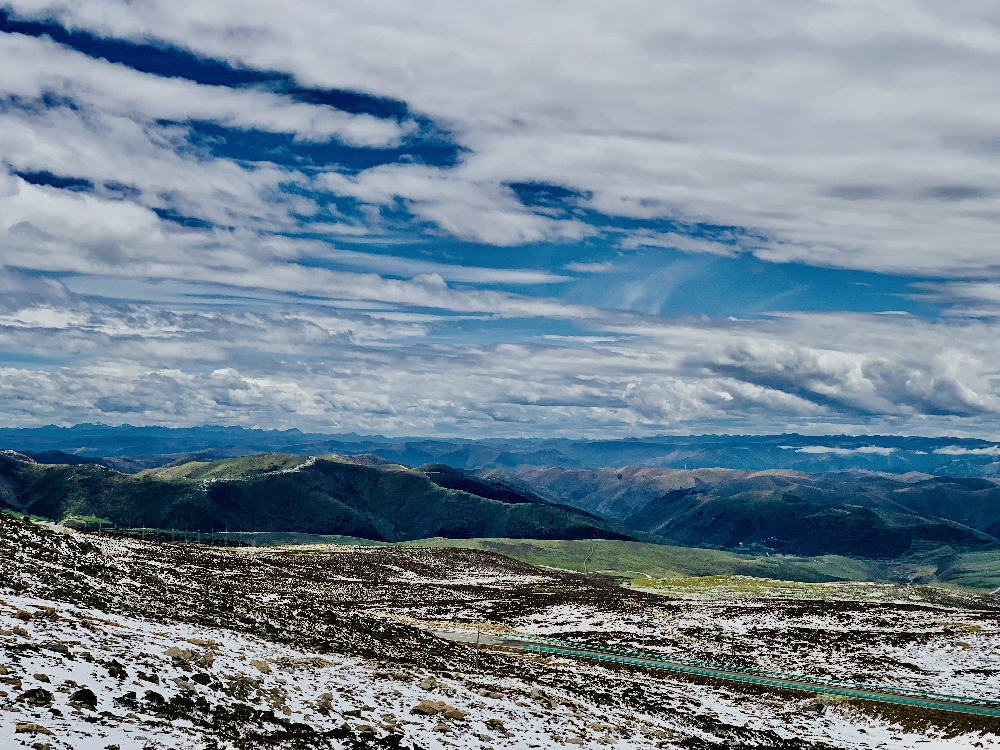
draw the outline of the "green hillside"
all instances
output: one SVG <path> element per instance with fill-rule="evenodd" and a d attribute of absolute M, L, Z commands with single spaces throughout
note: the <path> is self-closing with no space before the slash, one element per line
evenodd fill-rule
<path fill-rule="evenodd" d="M 493 551 L 531 564 L 584 572 L 604 572 L 641 581 L 726 576 L 751 576 L 755 578 L 810 583 L 845 581 L 941 585 L 988 591 L 1000 587 L 1000 552 L 972 552 L 958 553 L 953 550 L 939 549 L 897 560 L 852 558 L 834 555 L 804 557 L 787 555 L 753 556 L 717 550 L 615 540 L 445 539 L 424 539 L 403 544 L 436 547 L 458 547 Z"/>
<path fill-rule="evenodd" d="M 154 477 L 162 479 L 187 479 L 191 480 L 220 479 L 236 480 L 249 478 L 267 473 L 292 469 L 306 464 L 309 459 L 304 456 L 282 453 L 273 453 L 207 462 L 191 461 L 179 465 L 162 467 L 147 470 L 134 475 L 138 477 Z"/>
<path fill-rule="evenodd" d="M 265 531 L 344 535 L 391 542 L 429 537 L 528 537 L 554 539 L 597 538 L 630 539 L 631 535 L 614 524 L 577 509 L 541 502 L 507 502 L 439 486 L 418 470 L 397 465 L 367 466 L 329 456 L 312 459 L 286 454 L 272 454 L 206 463 L 194 462 L 130 476 L 96 465 L 42 465 L 7 455 L 0 457 L 0 507 L 57 520 L 91 516 L 108 519 L 116 526 L 199 531 Z"/>
<path fill-rule="evenodd" d="M 902 557 L 926 546 L 949 547 L 966 551 L 1000 549 L 1000 485 L 982 478 L 875 475 L 856 471 L 813 475 L 789 471 L 748 472 L 719 469 L 678 470 L 630 467 L 619 469 L 571 470 L 552 468 L 524 471 L 521 478 L 547 498 L 557 494 L 567 503 L 617 521 L 638 532 L 646 532 L 677 545 L 813 556 L 828 554 L 887 559 Z"/>

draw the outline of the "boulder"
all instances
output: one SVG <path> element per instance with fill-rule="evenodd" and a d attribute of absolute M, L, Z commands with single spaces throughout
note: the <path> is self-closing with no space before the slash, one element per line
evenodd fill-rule
<path fill-rule="evenodd" d="M 15 728 L 15 733 L 23 733 L 42 734 L 52 736 L 54 736 L 54 732 L 37 723 L 29 723 L 16 723 Z"/>
<path fill-rule="evenodd" d="M 53 701 L 53 694 L 49 691 L 42 688 L 34 688 L 26 691 L 19 696 L 16 701 L 24 702 L 33 707 L 45 707 L 51 705 Z"/>
<path fill-rule="evenodd" d="M 71 704 L 87 708 L 91 710 L 96 710 L 98 700 L 93 691 L 87 688 L 83 688 L 76 691 L 70 695 L 70 702 Z"/>
<path fill-rule="evenodd" d="M 435 715 L 441 713 L 453 712 L 460 713 L 452 706 L 442 701 L 422 700 L 419 704 L 411 708 L 411 714 Z"/>
<path fill-rule="evenodd" d="M 250 666 L 256 669 L 263 674 L 270 674 L 271 672 L 270 666 L 265 662 L 259 659 L 255 659 L 250 662 Z"/>

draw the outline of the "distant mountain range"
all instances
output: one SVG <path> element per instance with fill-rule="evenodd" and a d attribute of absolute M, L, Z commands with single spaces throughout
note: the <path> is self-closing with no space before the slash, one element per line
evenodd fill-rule
<path fill-rule="evenodd" d="M 305 455 L 349 455 L 370 454 L 409 466 L 438 463 L 461 469 L 500 469 L 510 472 L 524 466 L 581 469 L 634 466 L 686 469 L 719 467 L 752 471 L 786 469 L 817 473 L 850 469 L 897 473 L 915 472 L 960 476 L 1000 476 L 1000 443 L 976 439 L 881 436 L 804 436 L 792 434 L 759 436 L 665 436 L 637 439 L 603 440 L 532 439 L 482 440 L 391 438 L 380 436 L 309 434 L 295 430 L 281 431 L 250 430 L 237 427 L 210 427 L 182 428 L 79 425 L 69 428 L 0 429 L 0 447 L 25 452 L 40 461 L 69 460 L 47 452 L 58 451 L 131 473 L 181 460 L 215 460 L 258 453 L 283 452 Z"/>
<path fill-rule="evenodd" d="M 640 540 L 758 554 L 835 555 L 882 559 L 955 555 L 975 550 L 1000 550 L 1000 479 L 940 477 L 917 473 L 893 475 L 856 471 L 809 474 L 787 470 L 756 472 L 722 469 L 681 470 L 643 467 L 584 469 L 520 466 L 516 475 L 496 469 L 462 470 L 439 463 L 410 468 L 375 455 L 310 457 L 284 453 L 174 464 L 129 475 L 93 463 L 43 464 L 9 451 L 0 456 L 0 507 L 57 520 L 99 518 L 118 526 L 205 532 L 274 532 L 347 536 L 382 541 L 404 541 L 433 537 L 468 538 L 585 539 Z"/>
<path fill-rule="evenodd" d="M 0 507 L 59 521 L 71 519 L 102 519 L 119 527 L 172 529 L 195 532 L 237 532 L 262 531 L 344 535 L 382 541 L 400 541 L 432 537 L 516 537 L 546 539 L 633 539 L 643 536 L 580 509 L 552 503 L 497 480 L 466 477 L 447 466 L 435 465 L 419 471 L 369 456 L 353 461 L 334 456 L 310 458 L 288 454 L 270 454 L 208 462 L 194 462 L 128 475 L 93 464 L 39 464 L 20 454 L 0 454 Z"/>
<path fill-rule="evenodd" d="M 545 497 L 559 499 L 618 522 L 638 532 L 652 533 L 671 544 L 810 556 L 832 554 L 871 558 L 894 558 L 906 554 L 924 554 L 932 550 L 1000 549 L 1000 479 L 939 477 L 919 474 L 892 476 L 853 471 L 813 475 L 791 471 L 749 472 L 723 469 L 679 470 L 634 467 L 622 469 L 572 470 L 555 468 L 523 470 L 519 478 Z M 495 469 L 481 473 L 495 477 Z"/>
<path fill-rule="evenodd" d="M 98 516 L 120 525 L 199 531 L 262 531 L 344 535 L 384 541 L 402 541 L 437 536 L 456 538 L 631 539 L 762 554 L 841 555 L 870 558 L 943 555 L 972 550 L 1000 550 L 1000 479 L 997 444 L 968 439 L 887 437 L 722 436 L 664 437 L 635 440 L 440 440 L 324 435 L 214 427 L 183 429 L 84 426 L 0 431 L 0 440 L 23 453 L 0 456 L 0 506 L 59 520 L 71 516 Z"/>

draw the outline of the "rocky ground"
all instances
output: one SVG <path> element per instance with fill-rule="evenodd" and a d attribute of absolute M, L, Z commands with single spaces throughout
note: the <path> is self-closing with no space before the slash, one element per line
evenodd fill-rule
<path fill-rule="evenodd" d="M 997 697 L 1000 613 L 991 597 L 864 601 L 689 597 L 626 588 L 611 579 L 540 569 L 494 554 L 471 550 L 369 547 L 226 549 L 54 533 L 11 516 L 0 516 L 0 747 L 124 749 L 138 748 L 511 748 L 569 746 L 724 748 L 986 747 L 1000 745 L 1000 722 L 953 714 L 937 714 L 705 682 L 608 664 L 542 658 L 443 642 L 420 628 L 424 625 L 510 630 L 731 663 Z"/>

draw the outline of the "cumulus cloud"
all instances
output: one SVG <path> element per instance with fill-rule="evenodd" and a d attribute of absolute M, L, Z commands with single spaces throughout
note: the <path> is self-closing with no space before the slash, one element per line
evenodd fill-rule
<path fill-rule="evenodd" d="M 875 454 L 885 456 L 889 456 L 898 449 L 894 447 L 868 446 L 862 446 L 858 448 L 850 449 L 832 446 L 814 445 L 816 446 L 804 446 L 800 448 L 794 448 L 794 446 L 780 446 L 781 449 L 789 450 L 794 449 L 794 452 L 808 454 L 831 454 L 839 456 L 846 456 L 860 454 Z"/>
<path fill-rule="evenodd" d="M 1000 448 L 993 446 L 982 448 L 966 448 L 958 446 L 948 446 L 934 450 L 934 454 L 950 455 L 954 456 L 963 455 L 985 455 L 996 456 L 1000 455 Z"/>
<path fill-rule="evenodd" d="M 452 4 L 363 4 L 331 11 L 306 0 L 286 4 L 277 16 L 267 4 L 219 2 L 207 13 L 202 3 L 180 2 L 123 6 L 104 0 L 84 4 L 19 0 L 12 7 L 24 16 L 55 16 L 76 27 L 139 41 L 159 39 L 205 55 L 262 69 L 287 71 L 308 85 L 351 89 L 399 98 L 448 126 L 466 149 L 459 172 L 413 176 L 405 168 L 366 178 L 355 188 L 377 201 L 401 195 L 446 231 L 491 242 L 531 242 L 546 224 L 511 205 L 501 186 L 512 181 L 542 181 L 578 190 L 587 206 L 610 215 L 669 218 L 745 228 L 768 240 L 753 251 L 771 260 L 799 260 L 847 267 L 952 273 L 992 267 L 994 254 L 997 88 L 1000 31 L 984 5 L 955 9 L 908 4 L 885 7 L 809 4 L 680 3 L 650 9 L 646 3 L 557 3 L 511 8 L 508 4 L 482 3 L 456 11 Z M 393 139 L 392 125 L 358 120 L 356 136 L 331 113 L 321 116 L 287 106 L 260 109 L 272 129 L 294 119 L 297 132 L 334 133 L 350 138 Z M 203 105 L 195 95 L 188 106 L 228 107 L 226 95 Z M 718 245 L 692 243 L 692 251 L 719 252 Z M 224 116 L 251 117 L 248 106 Z"/>
<path fill-rule="evenodd" d="M 16 33 L 0 34 L 0 65 L 9 70 L 16 69 L 19 75 L 6 78 L 2 88 L 6 96 L 25 102 L 37 101 L 46 96 L 120 116 L 137 116 L 146 120 L 207 120 L 240 128 L 289 133 L 303 140 L 327 140 L 334 137 L 356 146 L 381 147 L 395 145 L 413 126 L 364 114 L 350 114 L 329 107 L 298 103 L 286 97 L 260 90 L 203 85 L 181 79 L 156 76 L 136 71 L 123 65 L 93 59 L 43 38 L 35 38 Z"/>
<path fill-rule="evenodd" d="M 267 2 L 14 2 L 17 17 L 54 18 L 68 27 L 143 44 L 170 45 L 238 67 L 284 75 L 298 86 L 401 102 L 393 117 L 317 104 L 263 85 L 221 86 L 139 71 L 74 51 L 47 38 L 0 33 L 0 65 L 18 72 L 0 82 L 0 301 L 0 411 L 11 424 L 88 421 L 182 424 L 214 422 L 407 434 L 646 434 L 660 431 L 830 429 L 990 433 L 1000 410 L 996 255 L 1000 26 L 979 6 L 698 3 L 562 2 L 534 5 L 389 2 L 338 7 L 294 0 L 276 14 Z M 684 270 L 652 263 L 637 275 L 619 257 L 676 250 L 716 262 L 750 252 L 766 261 L 940 276 L 911 291 L 926 302 L 954 305 L 945 319 L 829 312 L 772 314 L 751 320 L 657 317 Z M 590 275 L 602 304 L 584 304 L 572 285 Z M 388 242 L 426 240 L 434 252 L 393 254 Z M 449 151 L 446 159 L 411 146 L 417 131 Z M 319 144 L 344 150 L 324 161 L 303 148 Z M 247 133 L 283 137 L 246 146 Z M 580 257 L 557 256 L 551 248 L 577 247 Z"/>
<path fill-rule="evenodd" d="M 464 334 L 451 317 L 385 309 L 341 310 L 296 297 L 275 297 L 266 306 L 181 304 L 167 310 L 155 305 L 82 299 L 58 286 L 38 288 L 0 303 L 0 347 L 11 353 L 0 375 L 0 408 L 11 424 L 102 422 L 185 424 L 210 422 L 399 434 L 508 435 L 623 435 L 681 431 L 786 429 L 790 425 L 867 425 L 871 430 L 933 431 L 949 427 L 973 433 L 987 431 L 998 406 L 989 377 L 1000 365 L 994 351 L 949 371 L 949 351 L 984 334 L 980 324 L 935 324 L 883 316 L 854 316 L 849 323 L 856 336 L 836 342 L 824 340 L 825 315 L 761 321 L 673 321 L 611 312 L 582 322 L 605 335 L 530 338 L 521 342 L 503 341 L 509 319 L 487 316 L 477 322 L 502 342 L 490 344 Z M 955 403 L 916 401 L 907 385 L 874 380 L 866 361 L 907 362 L 916 339 L 927 356 L 927 379 L 950 378 L 970 395 Z M 736 352 L 743 369 L 728 369 Z M 759 345 L 742 345 L 750 335 Z"/>

